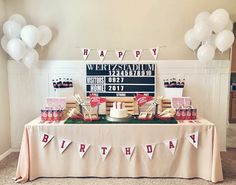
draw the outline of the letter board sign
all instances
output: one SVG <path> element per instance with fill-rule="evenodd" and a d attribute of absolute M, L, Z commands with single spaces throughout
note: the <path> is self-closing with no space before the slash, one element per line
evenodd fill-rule
<path fill-rule="evenodd" d="M 88 63 L 86 66 L 86 96 L 89 96 L 89 94 L 94 93 L 99 96 L 110 97 L 130 97 L 134 96 L 138 93 L 142 93 L 151 96 L 155 96 L 156 84 L 156 64 L 152 63 L 147 63 L 137 64 L 133 63 L 115 64 L 106 64 L 108 63 L 101 64 L 91 63 L 93 64 Z"/>

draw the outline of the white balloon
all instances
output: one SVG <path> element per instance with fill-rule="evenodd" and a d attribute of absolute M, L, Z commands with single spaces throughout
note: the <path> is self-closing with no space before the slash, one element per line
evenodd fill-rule
<path fill-rule="evenodd" d="M 23 58 L 26 52 L 26 48 L 25 45 L 23 41 L 17 38 L 13 38 L 15 39 L 12 39 L 8 42 L 7 47 L 8 54 L 15 60 L 19 61 L 19 60 Z"/>
<path fill-rule="evenodd" d="M 14 21 L 9 20 L 7 21 L 3 24 L 3 31 L 5 35 L 6 35 L 8 39 L 17 38 L 19 38 L 21 29 L 21 25 Z"/>
<path fill-rule="evenodd" d="M 21 27 L 25 26 L 27 24 L 25 19 L 22 15 L 18 14 L 13 14 L 15 15 L 10 16 L 9 20 L 10 20 L 14 21 L 20 25 L 21 25 Z"/>
<path fill-rule="evenodd" d="M 206 12 L 201 12 L 196 16 L 195 20 L 195 24 L 201 21 L 207 21 L 211 14 L 209 12 L 205 11 Z"/>
<path fill-rule="evenodd" d="M 185 43 L 190 49 L 194 50 L 200 45 L 200 41 L 196 39 L 193 29 L 188 30 L 185 34 L 184 39 Z"/>
<path fill-rule="evenodd" d="M 39 40 L 39 32 L 38 28 L 32 25 L 27 25 L 23 27 L 21 31 L 21 35 L 20 33 L 22 39 L 29 48 L 33 48 L 35 47 Z"/>
<path fill-rule="evenodd" d="M 212 33 L 212 29 L 208 21 L 201 21 L 197 23 L 196 23 L 193 29 L 194 31 L 195 36 L 197 40 L 202 41 L 206 40 L 211 34 Z"/>
<path fill-rule="evenodd" d="M 22 61 L 27 68 L 31 68 L 34 63 L 38 62 L 39 58 L 39 56 L 38 52 L 34 49 L 29 49 L 26 54 L 22 60 Z"/>
<path fill-rule="evenodd" d="M 234 41 L 234 35 L 231 31 L 227 30 L 225 30 L 221 31 L 221 32 L 217 34 L 215 43 L 216 43 L 217 48 L 222 52 L 223 52 L 229 49 L 232 45 Z"/>
<path fill-rule="evenodd" d="M 44 25 L 38 27 L 39 31 L 40 38 L 39 39 L 39 45 L 44 46 L 49 43 L 52 38 L 52 32 L 49 27 L 48 27 Z"/>
<path fill-rule="evenodd" d="M 217 9 L 210 15 L 209 20 L 210 21 L 214 32 L 217 33 L 223 30 L 227 26 L 229 19 L 229 13 L 224 9 Z"/>
<path fill-rule="evenodd" d="M 216 49 L 215 38 L 216 40 L 216 35 L 214 34 L 212 34 L 207 40 L 203 41 L 203 44 L 209 45 L 213 46 L 214 49 Z"/>
<path fill-rule="evenodd" d="M 230 19 L 225 29 L 229 30 L 230 31 L 234 30 L 233 29 L 233 23 Z"/>
<path fill-rule="evenodd" d="M 215 49 L 210 45 L 203 45 L 200 47 L 199 48 L 197 52 L 197 56 L 199 60 L 200 61 L 204 62 L 211 61 L 214 57 L 215 53 Z"/>
<path fill-rule="evenodd" d="M 4 51 L 7 52 L 9 52 L 7 50 L 7 46 L 9 39 L 4 35 L 1 40 L 1 45 Z"/>

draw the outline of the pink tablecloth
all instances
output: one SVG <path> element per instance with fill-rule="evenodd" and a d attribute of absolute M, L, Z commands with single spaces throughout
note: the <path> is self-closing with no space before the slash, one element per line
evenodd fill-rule
<path fill-rule="evenodd" d="M 80 125 L 50 124 L 40 124 L 38 119 L 34 120 L 25 126 L 17 169 L 16 176 L 16 182 L 24 182 L 35 179 L 39 177 L 129 177 L 169 177 L 192 178 L 197 177 L 214 182 L 222 181 L 223 179 L 220 155 L 217 140 L 216 129 L 214 124 L 202 119 L 199 123 L 169 124 L 136 124 L 109 124 L 99 125 L 88 124 Z M 57 138 L 64 138 L 72 140 L 72 143 L 63 154 L 59 154 L 57 139 L 53 139 L 44 149 L 41 149 L 40 140 L 40 135 L 45 132 L 53 135 Z M 178 138 L 177 148 L 173 156 L 161 141 L 173 138 Z M 199 132 L 198 150 L 186 140 L 185 135 L 196 131 Z M 83 159 L 79 158 L 77 142 L 84 142 L 92 144 Z M 104 162 L 99 154 L 97 146 L 104 144 L 112 146 L 110 153 Z M 120 147 L 126 145 L 133 145 L 136 147 L 133 155 L 130 161 L 125 158 Z M 159 143 L 156 147 L 152 158 L 150 160 L 141 146 L 148 143 Z"/>

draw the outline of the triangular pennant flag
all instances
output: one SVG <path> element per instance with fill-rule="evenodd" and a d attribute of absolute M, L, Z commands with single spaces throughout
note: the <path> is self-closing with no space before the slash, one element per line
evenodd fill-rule
<path fill-rule="evenodd" d="M 142 53 L 142 49 L 138 49 L 140 50 L 133 50 L 134 57 L 135 57 L 137 61 L 139 61 L 141 57 Z"/>
<path fill-rule="evenodd" d="M 105 160 L 111 148 L 111 146 L 109 145 L 100 145 L 99 148 L 99 152 L 103 160 Z"/>
<path fill-rule="evenodd" d="M 136 100 L 139 106 L 141 106 L 148 102 L 152 100 L 154 98 L 152 96 L 148 96 L 141 94 L 137 94 L 135 97 Z"/>
<path fill-rule="evenodd" d="M 97 51 L 101 62 L 102 61 L 103 61 L 106 55 L 107 51 L 108 50 L 98 49 Z"/>
<path fill-rule="evenodd" d="M 163 141 L 163 142 L 168 149 L 170 150 L 173 155 L 174 155 L 176 149 L 177 143 L 177 139 L 171 139 L 167 140 Z"/>
<path fill-rule="evenodd" d="M 81 48 L 81 50 L 84 60 L 86 60 L 90 53 L 90 49 L 88 48 Z"/>
<path fill-rule="evenodd" d="M 124 154 L 127 160 L 130 161 L 131 158 L 133 154 L 135 147 L 133 146 L 123 146 L 121 147 Z"/>
<path fill-rule="evenodd" d="M 60 139 L 58 137 L 58 144 L 59 150 L 61 154 L 64 152 L 71 143 L 73 141 L 66 139 L 62 139 L 64 138 Z"/>
<path fill-rule="evenodd" d="M 40 140 L 41 144 L 41 148 L 44 148 L 54 137 L 55 136 L 46 133 L 42 133 Z"/>
<path fill-rule="evenodd" d="M 153 154 L 155 149 L 156 144 L 144 144 L 146 145 L 142 145 L 144 150 L 150 159 L 152 159 Z"/>
<path fill-rule="evenodd" d="M 185 135 L 187 136 L 186 137 L 191 144 L 196 148 L 198 148 L 198 131 L 195 132 L 190 134 Z"/>
<path fill-rule="evenodd" d="M 86 153 L 90 146 L 90 144 L 86 143 L 79 143 L 78 146 L 78 148 L 80 159 L 82 159 L 85 153 Z"/>
<path fill-rule="evenodd" d="M 155 48 L 150 48 L 150 52 L 154 58 L 156 60 L 158 56 L 159 51 L 159 47 L 153 47 Z"/>
<path fill-rule="evenodd" d="M 119 60 L 122 61 L 124 57 L 126 51 L 124 50 L 119 50 L 121 51 L 116 51 L 116 55 Z"/>
<path fill-rule="evenodd" d="M 106 102 L 106 98 L 99 97 L 94 94 L 90 94 L 89 99 L 90 97 L 90 103 L 91 107 L 96 107 L 96 106 L 101 104 L 102 103 Z"/>

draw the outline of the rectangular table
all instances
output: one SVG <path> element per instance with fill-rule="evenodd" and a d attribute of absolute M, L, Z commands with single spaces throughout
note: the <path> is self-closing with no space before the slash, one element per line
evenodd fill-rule
<path fill-rule="evenodd" d="M 199 119 L 200 123 L 159 124 L 97 124 L 63 124 L 63 121 L 59 124 L 40 124 L 38 118 L 25 125 L 24 131 L 17 169 L 16 176 L 16 182 L 24 182 L 35 179 L 39 177 L 169 177 L 192 178 L 197 177 L 214 182 L 222 181 L 223 179 L 221 162 L 217 139 L 216 129 L 214 124 L 204 119 Z M 121 146 L 131 145 L 136 146 L 132 157 L 129 162 L 122 153 Z M 98 146 L 103 144 L 110 145 L 112 148 L 106 159 L 103 161 L 98 151 Z M 164 140 L 178 138 L 176 150 L 174 156 L 163 143 Z M 81 160 L 78 153 L 78 142 L 85 142 L 92 145 Z M 58 146 L 58 138 L 73 140 L 64 153 L 60 154 Z M 197 150 L 185 137 L 185 135 L 199 131 L 198 146 Z M 149 143 L 156 143 L 156 147 L 152 159 L 149 159 L 142 146 Z M 46 133 L 56 136 L 41 150 L 41 142 L 40 138 L 42 133 Z"/>

